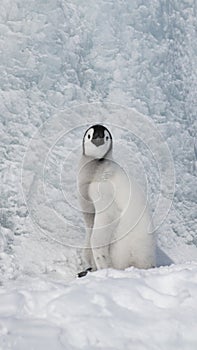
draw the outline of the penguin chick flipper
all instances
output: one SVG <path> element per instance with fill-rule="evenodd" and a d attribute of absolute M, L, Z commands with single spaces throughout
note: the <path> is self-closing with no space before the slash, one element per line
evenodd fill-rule
<path fill-rule="evenodd" d="M 85 277 L 86 276 L 88 272 L 92 271 L 92 268 L 90 267 L 85 270 L 77 274 L 77 277 L 82 278 L 80 277 Z"/>

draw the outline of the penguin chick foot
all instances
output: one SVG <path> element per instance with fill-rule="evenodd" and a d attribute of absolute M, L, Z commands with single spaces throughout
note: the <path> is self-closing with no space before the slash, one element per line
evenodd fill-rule
<path fill-rule="evenodd" d="M 90 267 L 85 270 L 77 274 L 77 275 L 79 278 L 84 277 L 86 276 L 88 272 L 92 271 L 92 268 Z"/>

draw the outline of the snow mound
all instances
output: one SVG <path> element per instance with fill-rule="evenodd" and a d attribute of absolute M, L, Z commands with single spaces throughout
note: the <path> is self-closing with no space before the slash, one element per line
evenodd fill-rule
<path fill-rule="evenodd" d="M 2 287 L 0 293 L 0 345 L 2 349 L 22 350 L 31 349 L 46 349 L 50 350 L 75 349 L 133 349 L 137 350 L 148 349 L 196 349 L 197 343 L 196 325 L 197 321 L 197 263 L 192 263 L 177 266 L 163 267 L 150 270 L 139 270 L 132 267 L 126 271 L 104 270 L 89 274 L 84 278 L 75 280 L 69 283 L 59 282 L 45 278 L 28 278 L 19 280 L 14 284 L 8 284 Z"/>

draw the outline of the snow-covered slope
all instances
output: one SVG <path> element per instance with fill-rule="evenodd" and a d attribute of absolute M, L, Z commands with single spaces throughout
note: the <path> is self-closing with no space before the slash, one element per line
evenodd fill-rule
<path fill-rule="evenodd" d="M 75 330 L 68 328 L 69 321 L 78 318 L 85 325 L 85 315 L 91 314 L 91 326 L 107 327 L 109 319 L 117 318 L 117 324 L 110 323 L 112 337 L 117 336 L 117 349 L 121 338 L 117 334 L 117 326 L 125 327 L 121 347 L 133 338 L 135 349 L 143 349 L 146 341 L 151 349 L 157 348 L 159 336 L 140 339 L 145 325 L 149 325 L 149 308 L 147 299 L 155 299 L 153 319 L 158 323 L 163 301 L 164 335 L 172 340 L 170 348 L 179 346 L 187 350 L 187 344 L 197 342 L 192 336 L 182 315 L 174 316 L 173 330 L 179 336 L 170 338 L 167 320 L 180 309 L 177 305 L 186 297 L 175 299 L 179 288 L 171 284 L 173 277 L 189 297 L 184 305 L 195 307 L 195 286 L 187 285 L 187 279 L 196 278 L 196 264 L 160 268 L 147 272 L 140 272 L 132 269 L 128 272 L 109 272 L 109 279 L 106 271 L 88 277 L 87 281 L 68 283 L 82 267 L 81 255 L 84 236 L 84 225 L 77 201 L 76 176 L 78 160 L 80 156 L 82 135 L 88 124 L 102 122 L 110 128 L 115 140 L 114 155 L 129 174 L 137 177 L 147 194 L 158 229 L 158 266 L 172 261 L 176 264 L 197 261 L 196 232 L 197 227 L 196 206 L 197 201 L 195 140 L 196 134 L 197 69 L 196 64 L 196 1 L 186 0 L 163 1 L 127 0 L 87 0 L 0 0 L 0 129 L 1 201 L 0 280 L 2 284 L 1 320 L 2 348 L 21 349 L 35 343 L 32 337 L 37 337 L 35 341 L 43 349 L 41 338 L 51 330 L 56 343 L 62 328 L 72 337 L 66 340 L 64 330 L 62 344 L 78 348 L 79 344 L 74 342 Z M 113 347 L 107 338 L 100 341 L 102 328 L 90 338 L 88 328 L 82 328 L 80 348 Z M 114 296 L 121 288 L 122 282 L 124 291 L 129 290 L 134 301 L 129 298 L 125 310 L 118 300 L 113 304 Z M 134 338 L 129 305 L 135 305 L 135 301 L 146 311 L 143 316 L 141 308 L 135 311 L 135 320 L 138 319 Z M 63 304 L 71 301 L 76 303 L 75 311 L 68 309 L 68 319 L 57 310 L 64 310 Z M 47 314 L 49 301 L 57 311 L 57 315 L 53 324 Z M 86 297 L 82 303 L 83 287 L 91 290 L 96 307 Z M 20 330 L 26 323 L 26 316 L 30 322 L 26 330 L 28 336 L 22 340 Z M 96 290 L 106 285 L 108 292 L 97 298 Z M 154 292 L 146 291 L 149 278 L 154 285 Z M 161 293 L 164 270 L 164 294 L 172 294 L 172 300 Z M 179 334 L 179 327 L 186 335 L 182 343 Z M 13 333 L 15 322 L 19 322 L 18 333 Z M 195 321 L 189 308 L 187 318 Z M 61 348 L 60 343 L 51 344 L 51 348 Z M 42 337 L 36 331 L 42 323 Z M 108 288 L 113 279 L 114 292 Z M 96 311 L 101 312 L 102 317 L 97 319 Z M 5 326 L 6 310 L 9 317 Z M 39 307 L 33 300 L 38 297 Z M 39 311 L 43 304 L 43 314 Z M 172 307 L 169 312 L 168 301 Z M 135 281 L 136 275 L 140 285 Z"/>
<path fill-rule="evenodd" d="M 9 289 L 2 287 L 0 293 L 0 347 L 7 350 L 44 349 L 54 350 L 71 349 L 110 349 L 117 350 L 130 349 L 140 350 L 165 349 L 195 350 L 197 342 L 196 326 L 197 320 L 197 264 L 186 264 L 172 267 L 164 267 L 156 270 L 140 271 L 132 268 L 124 272 L 109 270 L 99 271 L 84 278 L 68 284 L 63 281 L 50 281 L 48 277 L 42 278 L 24 278 L 10 284 Z"/>

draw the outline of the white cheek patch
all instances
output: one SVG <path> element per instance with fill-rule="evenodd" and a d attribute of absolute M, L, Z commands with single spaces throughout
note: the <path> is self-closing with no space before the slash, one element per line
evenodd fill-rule
<path fill-rule="evenodd" d="M 106 138 L 108 137 L 109 142 L 110 140 L 109 134 L 106 129 L 104 132 L 105 143 L 107 141 Z"/>
<path fill-rule="evenodd" d="M 94 130 L 92 127 L 91 129 L 89 129 L 85 137 L 85 141 L 90 141 L 91 140 L 93 136 Z M 88 137 L 89 136 L 91 137 Z"/>

